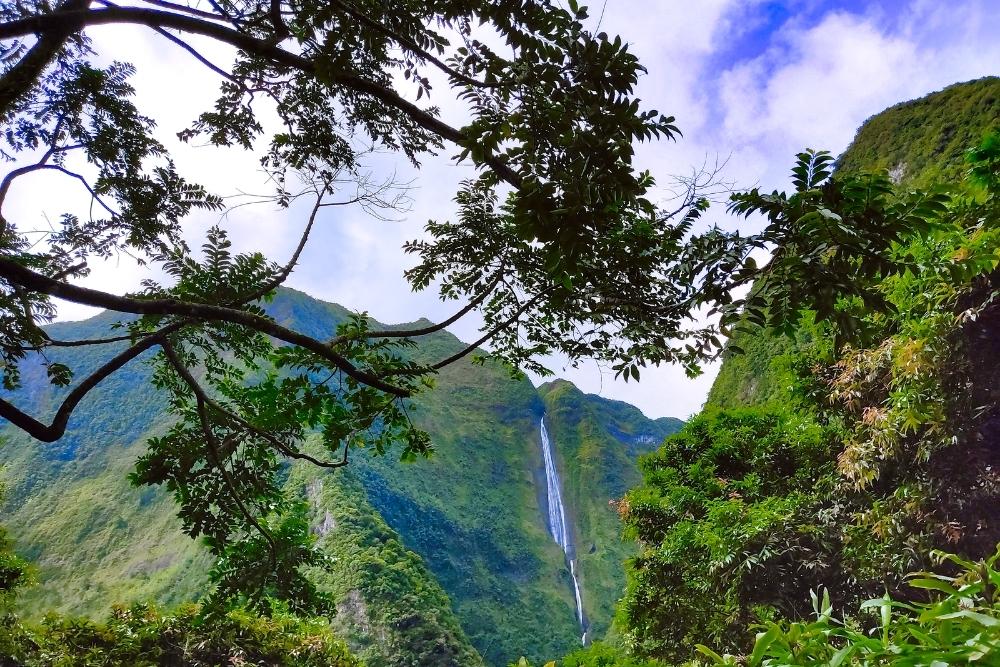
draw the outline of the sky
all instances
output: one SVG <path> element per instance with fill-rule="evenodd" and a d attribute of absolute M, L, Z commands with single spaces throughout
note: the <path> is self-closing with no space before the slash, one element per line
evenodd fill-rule
<path fill-rule="evenodd" d="M 677 141 L 638 145 L 636 167 L 650 169 L 663 187 L 656 196 L 668 201 L 670 176 L 688 174 L 702 164 L 725 163 L 723 177 L 738 187 L 786 188 L 794 154 L 807 147 L 843 152 L 864 120 L 893 104 L 930 93 L 957 82 L 1000 73 L 1000 0 L 959 1 L 917 0 L 862 1 L 646 0 L 594 0 L 589 24 L 605 33 L 622 35 L 648 71 L 637 87 L 644 106 L 675 116 L 684 136 Z M 316 231 L 288 285 L 325 300 L 367 312 L 384 323 L 446 318 L 463 304 L 439 301 L 434 290 L 413 294 L 401 273 L 415 262 L 399 248 L 404 241 L 419 237 L 427 219 L 447 219 L 454 211 L 452 200 L 458 182 L 472 172 L 449 159 L 456 151 L 449 147 L 438 156 L 424 157 L 420 171 L 391 155 L 375 155 L 371 162 L 373 178 L 393 177 L 409 185 L 410 209 L 392 221 L 377 220 L 357 209 L 328 208 L 318 219 Z M 136 64 L 137 104 L 155 118 L 182 174 L 223 195 L 267 191 L 255 158 L 247 153 L 180 144 L 171 138 L 212 103 L 218 79 L 171 44 L 141 28 L 101 27 L 90 31 L 102 55 Z M 701 408 L 717 369 L 712 365 L 697 379 L 688 379 L 678 366 L 647 369 L 638 383 L 614 380 L 613 372 L 585 362 L 574 369 L 556 357 L 547 361 L 556 375 L 573 381 L 584 391 L 635 404 L 651 417 L 688 417 Z M 231 232 L 237 250 L 261 250 L 280 263 L 291 253 L 306 215 L 301 206 L 285 211 L 263 205 L 239 208 L 224 216 L 199 216 L 189 222 L 185 235 L 198 245 L 208 225 L 219 223 Z M 4 214 L 41 229 L 70 207 L 88 205 L 82 194 L 69 192 L 64 181 L 44 173 L 25 179 L 10 195 Z M 137 288 L 147 271 L 125 256 L 97 266 L 80 284 L 120 293 Z M 461 123 L 461 112 L 442 85 L 432 96 L 446 120 Z M 476 339 L 478 322 L 472 318 L 449 329 L 463 340 Z M 60 307 L 60 319 L 81 319 L 94 311 L 66 303 Z M 708 218 L 730 229 L 748 223 L 727 218 L 719 205 Z M 223 64 L 231 55 L 207 44 L 204 53 Z"/>

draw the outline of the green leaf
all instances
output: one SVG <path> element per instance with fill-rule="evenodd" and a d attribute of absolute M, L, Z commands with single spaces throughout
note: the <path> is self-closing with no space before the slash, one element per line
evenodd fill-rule
<path fill-rule="evenodd" d="M 838 667 L 858 649 L 854 644 L 848 643 L 836 652 L 831 658 L 826 667 Z"/>
<path fill-rule="evenodd" d="M 930 578 L 916 578 L 908 581 L 908 585 L 918 588 L 930 590 L 935 590 L 946 594 L 950 596 L 958 596 L 960 591 L 947 583 L 938 579 Z"/>
<path fill-rule="evenodd" d="M 964 618 L 972 620 L 982 625 L 989 627 L 995 627 L 1000 626 L 1000 619 L 978 612 L 970 610 L 961 610 L 956 612 L 938 616 L 938 620 L 948 620 Z"/>
<path fill-rule="evenodd" d="M 774 641 L 782 634 L 779 626 L 771 625 L 766 632 L 757 635 L 751 655 L 747 663 L 751 667 L 761 664 L 764 656 Z"/>
<path fill-rule="evenodd" d="M 705 645 L 700 644 L 696 644 L 695 649 L 700 653 L 708 657 L 717 665 L 724 665 L 728 663 L 723 657 Z"/>

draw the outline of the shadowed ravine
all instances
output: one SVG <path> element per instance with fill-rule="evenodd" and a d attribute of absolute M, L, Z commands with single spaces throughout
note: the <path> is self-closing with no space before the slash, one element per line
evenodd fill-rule
<path fill-rule="evenodd" d="M 546 477 L 547 495 L 548 521 L 549 530 L 555 541 L 564 551 L 572 579 L 578 621 L 582 630 L 581 642 L 585 645 L 587 641 L 587 622 L 584 614 L 580 588 L 576 570 L 575 552 L 565 514 L 561 484 L 550 441 L 543 416 L 540 427 L 541 440 Z"/>

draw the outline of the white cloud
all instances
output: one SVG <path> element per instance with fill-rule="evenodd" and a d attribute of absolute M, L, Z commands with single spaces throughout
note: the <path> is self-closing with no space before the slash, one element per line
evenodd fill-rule
<path fill-rule="evenodd" d="M 949 84 L 995 73 L 1000 59 L 1000 42 L 989 38 L 1000 26 L 997 15 L 986 16 L 977 2 L 966 6 L 930 4 L 921 1 L 894 14 L 899 24 L 885 24 L 888 16 L 879 11 L 864 15 L 830 12 L 814 25 L 782 28 L 764 54 L 747 62 L 738 63 L 720 75 L 720 101 L 724 110 L 723 137 L 740 152 L 747 151 L 757 163 L 763 156 L 769 163 L 759 176 L 768 185 L 783 186 L 792 154 L 806 147 L 831 149 L 836 155 L 847 147 L 859 125 L 867 118 L 893 104 L 930 93 Z M 992 22 L 992 31 L 982 29 Z"/>

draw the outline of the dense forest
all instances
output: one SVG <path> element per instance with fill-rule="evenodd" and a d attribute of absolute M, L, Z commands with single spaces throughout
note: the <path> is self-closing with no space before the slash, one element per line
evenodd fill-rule
<path fill-rule="evenodd" d="M 868 119 L 839 158 L 811 148 L 789 158 L 790 191 L 736 190 L 721 204 L 711 182 L 685 181 L 678 209 L 654 204 L 654 176 L 633 166 L 635 143 L 681 137 L 673 118 L 643 107 L 634 89 L 644 68 L 624 40 L 588 28 L 589 12 L 575 2 L 405 1 L 378 8 L 339 2 L 215 1 L 203 8 L 167 2 L 133 6 L 33 0 L 0 9 L 2 155 L 14 164 L 0 183 L 0 208 L 19 178 L 50 170 L 82 186 L 91 210 L 65 213 L 38 242 L 20 221 L 0 214 L 0 666 L 117 665 L 491 666 L 604 667 L 996 664 L 1000 659 L 1000 166 L 1000 78 L 982 78 L 896 105 Z M 392 325 L 286 287 L 325 207 L 355 204 L 377 214 L 398 208 L 405 185 L 373 182 L 364 160 L 378 151 L 398 152 L 414 164 L 449 145 L 477 171 L 457 188 L 454 220 L 434 220 L 405 249 L 417 262 L 404 273 L 409 286 L 464 304 L 448 319 Z M 184 234 L 189 217 L 241 209 L 182 174 L 137 105 L 133 66 L 108 60 L 85 30 L 108 22 L 157 33 L 221 78 L 217 101 L 177 137 L 254 153 L 274 190 L 257 202 L 306 213 L 292 255 L 279 264 L 259 250 L 238 251 L 223 225 L 210 225 L 197 249 Z M 688 419 L 649 419 L 633 405 L 585 393 L 565 379 L 534 385 L 524 371 L 545 377 L 552 354 L 576 364 L 591 360 L 627 380 L 639 380 L 646 366 L 675 363 L 692 375 L 720 356 L 723 363 L 702 411 Z M 128 294 L 82 286 L 92 264 L 119 254 L 137 258 L 159 271 Z M 455 128 L 424 100 L 441 92 L 469 116 Z M 56 299 L 104 311 L 80 322 L 56 322 Z M 211 63 L 191 36 L 234 50 L 231 67 Z M 445 329 L 474 312 L 482 337 L 464 343 Z M 707 222 L 724 209 L 759 226 L 735 233 Z"/>
<path fill-rule="evenodd" d="M 629 582 L 617 618 L 629 653 L 675 664 L 694 659 L 723 664 L 925 664 L 993 660 L 998 647 L 995 562 L 998 544 L 996 456 L 998 320 L 997 166 L 1000 155 L 1000 79 L 990 78 L 953 86 L 922 99 L 898 105 L 869 119 L 837 163 L 830 181 L 880 171 L 893 177 L 885 193 L 937 186 L 950 192 L 950 202 L 930 232 L 898 241 L 892 252 L 912 265 L 879 287 L 890 309 L 862 317 L 863 341 L 838 345 L 831 326 L 804 310 L 796 326 L 779 331 L 755 326 L 734 336 L 705 408 L 658 451 L 640 459 L 645 483 L 627 493 L 618 506 L 627 535 L 643 547 L 628 564 Z M 578 664 L 618 664 L 596 654 Z M 865 304 L 845 299 L 835 306 L 848 312 Z"/>

